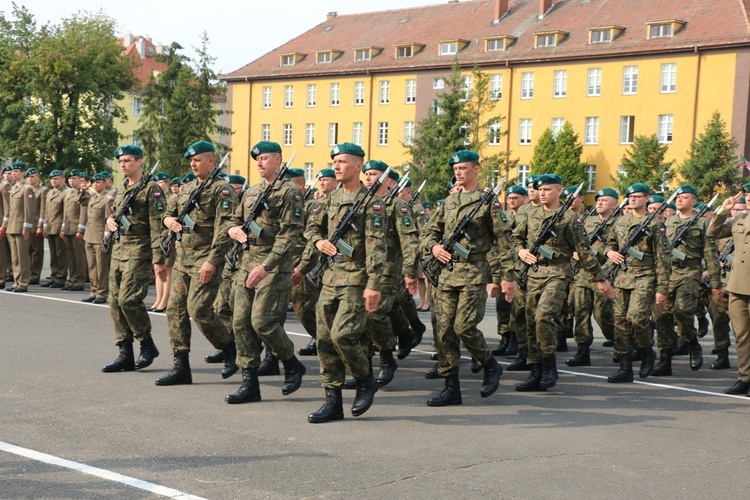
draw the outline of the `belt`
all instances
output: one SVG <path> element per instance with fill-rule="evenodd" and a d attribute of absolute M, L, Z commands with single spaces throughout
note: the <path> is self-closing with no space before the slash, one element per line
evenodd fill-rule
<path fill-rule="evenodd" d="M 479 253 L 475 254 L 469 254 L 469 256 L 466 260 L 457 254 L 452 254 L 451 259 L 452 262 L 476 262 L 488 260 L 486 258 L 486 253 Z"/>
<path fill-rule="evenodd" d="M 212 234 L 214 229 L 213 226 L 204 227 L 198 226 L 194 226 L 192 229 L 184 225 L 182 229 L 183 234 Z"/>
<path fill-rule="evenodd" d="M 366 255 L 364 250 L 356 249 L 353 253 L 352 257 L 349 257 L 344 254 L 340 253 L 335 254 L 333 258 L 334 262 L 340 263 L 343 262 L 364 262 Z"/>
<path fill-rule="evenodd" d="M 540 266 L 546 267 L 556 265 L 571 264 L 571 258 L 557 258 L 553 259 L 541 259 L 536 263 Z"/>
<path fill-rule="evenodd" d="M 271 243 L 264 243 L 266 242 L 262 239 L 264 238 L 259 238 L 252 236 L 254 237 L 248 237 L 247 244 L 247 245 L 251 246 L 262 247 L 266 247 L 270 248 L 274 245 Z"/>
<path fill-rule="evenodd" d="M 696 258 L 686 259 L 683 261 L 673 259 L 671 263 L 672 267 L 679 268 L 683 268 L 701 265 L 702 261 L 703 260 Z"/>
<path fill-rule="evenodd" d="M 144 225 L 131 225 L 128 230 L 124 231 L 123 236 L 150 236 L 150 226 Z"/>
<path fill-rule="evenodd" d="M 626 263 L 628 267 L 649 267 L 654 266 L 655 262 L 654 257 L 646 257 L 642 260 L 638 260 L 631 257 L 631 258 L 626 259 Z"/>

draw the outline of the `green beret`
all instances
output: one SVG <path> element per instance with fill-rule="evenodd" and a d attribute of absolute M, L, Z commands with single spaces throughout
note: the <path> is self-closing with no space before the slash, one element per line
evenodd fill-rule
<path fill-rule="evenodd" d="M 251 156 L 255 161 L 259 155 L 267 153 L 276 153 L 281 154 L 282 150 L 279 144 L 275 142 L 269 141 L 259 141 L 251 150 Z"/>
<path fill-rule="evenodd" d="M 649 206 L 651 204 L 662 203 L 666 202 L 666 200 L 663 196 L 659 195 L 651 195 L 648 202 Z"/>
<path fill-rule="evenodd" d="M 287 179 L 291 179 L 300 177 L 304 177 L 305 173 L 304 170 L 297 168 L 291 168 L 289 169 L 288 169 L 285 175 L 286 180 Z"/>
<path fill-rule="evenodd" d="M 228 179 L 228 176 L 225 172 L 221 172 L 217 174 L 217 176 L 220 180 L 221 179 L 225 181 Z"/>
<path fill-rule="evenodd" d="M 426 201 L 422 202 L 422 207 L 426 209 L 427 208 L 431 207 L 432 205 L 429 201 Z"/>
<path fill-rule="evenodd" d="M 414 185 L 413 184 L 411 180 L 412 179 L 407 179 L 405 184 L 405 188 L 410 188 Z M 401 180 L 401 178 L 399 178 L 398 181 L 399 183 Z"/>
<path fill-rule="evenodd" d="M 606 196 L 611 197 L 618 201 L 619 197 L 619 196 L 618 192 L 611 188 L 604 188 L 600 190 L 595 194 L 595 200 L 597 200 L 601 197 Z"/>
<path fill-rule="evenodd" d="M 244 185 L 244 184 L 246 180 L 244 176 L 233 174 L 228 176 L 228 182 L 229 184 L 233 184 Z"/>
<path fill-rule="evenodd" d="M 183 178 L 182 182 L 185 184 L 191 181 L 196 179 L 196 175 L 191 172 L 188 172 Z"/>
<path fill-rule="evenodd" d="M 80 176 L 80 172 L 79 170 L 74 168 L 74 169 L 69 170 L 66 176 L 68 178 L 75 176 Z"/>
<path fill-rule="evenodd" d="M 746 200 L 744 195 L 743 197 L 740 198 L 737 203 L 740 204 L 746 204 Z"/>
<path fill-rule="evenodd" d="M 3 167 L 2 171 L 3 173 L 11 171 L 11 165 L 7 165 Z"/>
<path fill-rule="evenodd" d="M 750 181 L 742 186 L 742 190 L 746 193 L 750 193 Z"/>
<path fill-rule="evenodd" d="M 469 150 L 463 149 L 465 150 L 460 150 L 453 154 L 449 160 L 449 165 L 452 166 L 458 163 L 470 162 L 475 163 L 479 163 L 479 156 L 476 152 Z"/>
<path fill-rule="evenodd" d="M 532 174 L 526 178 L 526 186 L 527 186 L 531 185 L 533 188 L 533 184 L 535 180 L 540 176 L 536 174 Z"/>
<path fill-rule="evenodd" d="M 369 160 L 363 164 L 361 171 L 364 173 L 371 170 L 375 170 L 380 172 L 384 172 L 388 169 L 388 165 L 386 163 L 379 160 Z"/>
<path fill-rule="evenodd" d="M 10 165 L 10 170 L 21 170 L 26 171 L 27 169 L 27 165 L 23 162 L 16 162 Z"/>
<path fill-rule="evenodd" d="M 101 173 L 97 173 L 91 177 L 91 181 L 93 182 L 100 181 L 104 181 L 106 180 L 106 176 L 105 175 Z"/>
<path fill-rule="evenodd" d="M 559 175 L 555 174 L 543 174 L 538 176 L 534 181 L 533 185 L 534 189 L 538 189 L 542 186 L 546 185 L 557 184 L 562 185 L 562 179 Z"/>
<path fill-rule="evenodd" d="M 365 158 L 365 151 L 359 146 L 353 143 L 346 142 L 337 145 L 331 150 L 330 155 L 332 159 L 336 156 L 340 154 L 350 154 L 358 157 Z"/>
<path fill-rule="evenodd" d="M 31 175 L 37 174 L 39 173 L 37 169 L 37 168 L 32 167 L 27 169 L 24 175 L 25 178 Z"/>
<path fill-rule="evenodd" d="M 578 188 L 577 184 L 574 186 L 569 186 L 564 189 L 562 193 L 562 197 L 566 197 L 574 193 Z M 578 194 L 579 198 L 584 196 L 583 191 L 582 189 Z"/>
<path fill-rule="evenodd" d="M 318 173 L 317 178 L 319 179 L 323 177 L 335 178 L 335 173 L 334 169 L 330 168 L 325 168 L 327 169 L 323 169 Z"/>
<path fill-rule="evenodd" d="M 669 203 L 667 206 L 667 208 L 672 209 L 674 211 L 678 210 L 677 209 L 675 204 L 673 203 Z"/>
<path fill-rule="evenodd" d="M 171 179 L 170 185 L 181 185 L 182 183 L 182 178 L 180 177 L 175 177 Z"/>
<path fill-rule="evenodd" d="M 84 171 L 80 171 L 79 174 L 79 176 L 83 179 L 89 180 L 89 176 L 88 172 Z"/>
<path fill-rule="evenodd" d="M 443 199 L 440 199 L 436 200 L 436 206 L 438 206 L 438 207 L 443 205 L 445 200 Z"/>
<path fill-rule="evenodd" d="M 97 175 L 101 175 L 106 179 L 108 178 L 112 178 L 112 176 L 110 172 L 106 171 L 100 171 L 102 172 L 98 172 Z"/>
<path fill-rule="evenodd" d="M 392 169 L 389 172 L 388 176 L 390 179 L 398 181 L 400 177 L 399 173 L 396 171 Z"/>
<path fill-rule="evenodd" d="M 170 175 L 166 172 L 158 172 L 153 176 L 153 180 L 155 181 L 170 180 Z"/>
<path fill-rule="evenodd" d="M 523 186 L 517 185 L 513 185 L 506 190 L 506 195 L 515 194 L 523 196 L 528 196 L 528 192 Z"/>
<path fill-rule="evenodd" d="M 635 193 L 642 193 L 650 196 L 650 189 L 648 185 L 644 183 L 636 183 L 626 188 L 625 196 L 629 196 Z"/>
<path fill-rule="evenodd" d="M 202 140 L 194 143 L 189 146 L 183 156 L 186 158 L 190 158 L 200 153 L 215 152 L 215 148 L 213 144 L 208 141 Z"/>
<path fill-rule="evenodd" d="M 697 198 L 698 194 L 697 191 L 694 186 L 693 186 L 689 184 L 685 184 L 681 186 L 677 189 L 678 196 L 680 194 L 692 194 L 696 196 Z"/>
<path fill-rule="evenodd" d="M 59 176 L 64 176 L 64 172 L 62 170 L 56 169 L 50 172 L 48 177 L 51 179 L 51 178 Z"/>
<path fill-rule="evenodd" d="M 143 157 L 143 151 L 140 147 L 133 145 L 128 145 L 124 146 L 121 146 L 114 150 L 114 155 L 115 159 L 119 159 L 120 156 L 125 155 L 131 155 L 139 157 Z"/>
<path fill-rule="evenodd" d="M 457 180 L 455 175 L 454 174 L 451 178 L 451 180 L 447 183 L 446 187 L 450 190 L 451 188 L 452 190 L 455 185 L 456 181 Z"/>

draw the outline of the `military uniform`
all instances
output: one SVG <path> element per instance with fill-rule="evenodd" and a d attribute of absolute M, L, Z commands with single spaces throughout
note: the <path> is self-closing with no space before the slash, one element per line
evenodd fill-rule
<path fill-rule="evenodd" d="M 107 300 L 109 292 L 109 277 L 111 254 L 103 252 L 101 242 L 105 234 L 110 232 L 106 227 L 106 220 L 114 214 L 114 198 L 105 190 L 101 193 L 94 192 L 87 205 L 87 227 L 84 240 L 88 266 L 88 273 L 91 285 L 90 296 L 96 303 L 103 303 Z"/>
<path fill-rule="evenodd" d="M 10 258 L 8 239 L 6 232 L 9 219 L 9 209 L 10 205 L 9 196 L 10 184 L 6 182 L 4 178 L 0 177 L 0 291 L 6 288 L 6 277 L 5 272 L 9 264 Z M 10 168 L 8 166 L 4 168 Z"/>
<path fill-rule="evenodd" d="M 291 301 L 294 312 L 305 330 L 313 338 L 309 346 L 310 354 L 316 354 L 317 344 L 317 324 L 315 308 L 321 290 L 311 285 L 307 279 L 303 279 L 300 283 L 292 287 Z M 304 234 L 301 234 L 293 252 L 293 268 L 298 270 L 303 276 L 310 272 L 318 261 L 319 251 L 305 239 Z M 307 228 L 307 223 L 318 211 L 322 205 L 322 199 L 304 201 L 304 213 L 303 228 Z"/>
<path fill-rule="evenodd" d="M 729 368 L 728 349 L 731 345 L 730 334 L 730 320 L 728 312 L 728 302 L 729 298 L 728 294 L 723 294 L 722 300 L 718 301 L 706 286 L 702 286 L 702 292 L 709 295 L 703 299 L 706 301 L 713 328 L 714 346 L 714 353 L 720 357 L 712 364 L 710 368 L 716 370 Z M 721 278 L 722 288 L 725 289 L 727 285 L 731 271 L 731 262 L 733 258 L 729 258 L 721 272 Z M 718 253 L 721 254 L 732 240 L 730 236 L 729 237 L 716 240 Z"/>
<path fill-rule="evenodd" d="M 39 216 L 34 230 L 30 235 L 29 239 L 30 243 L 31 263 L 30 284 L 40 284 L 40 280 L 44 259 L 44 238 L 42 234 L 45 220 L 44 218 L 45 214 L 46 196 L 48 189 L 40 184 L 31 187 L 35 193 L 37 205 L 35 210 Z"/>
<path fill-rule="evenodd" d="M 86 227 L 85 222 L 81 223 L 81 219 L 86 217 L 82 202 L 85 197 L 84 193 L 78 188 L 71 188 L 65 192 L 63 219 L 61 234 L 64 239 L 64 243 L 66 252 L 66 259 L 68 264 L 70 285 L 70 289 L 76 291 L 83 290 L 86 275 L 87 267 L 84 245 L 77 240 L 76 236 L 78 233 L 85 235 Z"/>
<path fill-rule="evenodd" d="M 509 329 L 515 333 L 517 350 L 518 350 L 516 359 L 508 366 L 508 371 L 522 371 L 528 368 L 527 362 L 528 352 L 528 331 L 526 319 L 526 291 L 520 287 L 516 287 L 513 302 L 512 316 L 509 325 Z M 511 237 L 519 223 L 525 220 L 527 212 L 534 207 L 530 202 L 519 207 L 516 214 L 514 214 L 512 218 L 508 218 L 509 224 L 511 228 Z M 516 273 L 522 269 L 524 264 L 520 259 L 516 259 Z M 516 245 L 511 238 L 512 245 Z"/>
<path fill-rule="evenodd" d="M 64 182 L 57 188 L 49 189 L 46 194 L 44 205 L 44 218 L 43 229 L 45 233 L 50 252 L 50 281 L 44 285 L 55 286 L 55 288 L 60 288 L 65 285 L 68 273 L 68 268 L 64 242 L 60 236 L 63 221 L 64 203 L 66 192 L 70 189 Z M 62 175 L 61 171 L 54 172 Z"/>
<path fill-rule="evenodd" d="M 9 239 L 14 281 L 13 288 L 19 292 L 27 291 L 31 273 L 30 240 L 31 234 L 34 234 L 38 218 L 36 195 L 32 187 L 20 179 L 12 186 L 9 197 L 9 203 L 7 233 Z"/>

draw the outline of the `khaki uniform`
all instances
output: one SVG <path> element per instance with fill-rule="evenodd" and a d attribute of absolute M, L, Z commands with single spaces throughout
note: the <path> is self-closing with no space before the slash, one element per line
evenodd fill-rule
<path fill-rule="evenodd" d="M 66 252 L 66 258 L 68 263 L 70 283 L 71 287 L 83 288 L 84 286 L 87 267 L 84 244 L 77 241 L 76 234 L 79 233 L 85 235 L 86 228 L 85 219 L 85 210 L 82 204 L 82 197 L 86 195 L 78 188 L 66 191 L 64 206 L 62 230 Z M 84 222 L 80 221 L 83 217 Z"/>
<path fill-rule="evenodd" d="M 32 187 L 23 181 L 19 181 L 14 184 L 10 191 L 9 202 L 7 233 L 10 245 L 14 282 L 14 288 L 27 289 L 29 284 L 31 272 L 30 241 L 31 235 L 34 234 L 38 219 L 36 195 Z M 27 233 L 27 238 L 23 237 L 23 232 Z"/>
<path fill-rule="evenodd" d="M 37 206 L 36 211 L 39 217 L 34 229 L 29 237 L 30 245 L 31 270 L 30 279 L 30 284 L 39 284 L 44 260 L 44 238 L 42 234 L 37 235 L 37 230 L 43 230 L 44 222 L 46 196 L 48 189 L 40 184 L 36 186 L 31 186 L 35 193 Z"/>
<path fill-rule="evenodd" d="M 62 229 L 64 208 L 64 202 L 67 192 L 70 188 L 64 184 L 57 188 L 51 189 L 46 192 L 45 200 L 43 204 L 44 208 L 44 216 L 43 229 L 46 234 L 48 244 L 50 251 L 50 261 L 51 281 L 60 284 L 65 284 L 68 273 L 68 268 L 65 250 L 65 244 L 60 235 Z"/>
<path fill-rule="evenodd" d="M 9 198 L 9 193 L 10 185 L 0 176 L 0 228 L 4 228 L 7 229 L 7 225 L 9 218 L 9 207 L 10 203 Z M 10 254 L 7 234 L 0 239 L 0 290 L 5 289 L 6 270 L 10 262 Z"/>
<path fill-rule="evenodd" d="M 106 227 L 106 219 L 113 215 L 114 197 L 105 190 L 100 194 L 93 192 L 87 206 L 87 227 L 84 240 L 88 266 L 88 273 L 91 285 L 90 296 L 92 297 L 107 300 L 109 293 L 109 278 L 111 254 L 103 252 L 101 242 L 105 234 L 110 232 Z"/>

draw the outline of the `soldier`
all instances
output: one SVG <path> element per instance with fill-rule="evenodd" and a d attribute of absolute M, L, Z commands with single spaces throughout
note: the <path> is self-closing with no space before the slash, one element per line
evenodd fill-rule
<path fill-rule="evenodd" d="M 152 267 L 155 275 L 164 276 L 164 258 L 159 245 L 164 232 L 160 221 L 166 207 L 163 194 L 157 184 L 152 181 L 138 193 L 128 212 L 123 218 L 119 227 L 113 216 L 106 218 L 107 229 L 111 232 L 119 231 L 120 236 L 112 245 L 109 281 L 110 301 L 110 312 L 114 323 L 116 344 L 119 349 L 119 355 L 115 361 L 103 367 L 102 372 L 132 371 L 148 367 L 159 354 L 152 337 L 151 324 L 143 299 L 147 296 Z M 116 148 L 114 154 L 125 177 L 121 188 L 117 191 L 111 213 L 116 214 L 120 212 L 127 196 L 138 187 L 142 177 L 142 162 L 143 150 L 134 144 Z M 138 360 L 134 361 L 133 344 L 134 338 L 140 342 L 140 354 Z"/>
<path fill-rule="evenodd" d="M 83 210 L 81 203 L 81 172 L 75 168 L 68 172 L 67 180 L 71 189 L 66 191 L 64 203 L 63 220 L 60 236 L 64 242 L 66 253 L 66 260 L 68 264 L 70 285 L 64 286 L 62 290 L 79 291 L 84 290 L 85 275 L 87 266 L 83 241 L 86 225 L 80 223 Z"/>
<path fill-rule="evenodd" d="M 175 177 L 171 179 L 170 186 L 170 190 L 171 194 L 175 196 L 179 194 L 181 188 L 182 182 L 182 178 L 178 177 Z"/>
<path fill-rule="evenodd" d="M 538 269 L 531 268 L 528 274 L 528 283 L 526 293 L 526 317 L 528 332 L 528 362 L 531 374 L 524 382 L 516 386 L 517 392 L 542 391 L 555 386 L 558 378 L 555 355 L 560 304 L 565 300 L 565 290 L 572 276 L 571 261 L 574 250 L 578 255 L 581 268 L 591 273 L 599 291 L 612 298 L 614 291 L 609 282 L 604 278 L 599 264 L 587 245 L 573 212 L 567 210 L 555 227 L 556 237 L 547 240 L 545 245 L 552 255 L 551 259 L 533 255 L 529 248 L 540 234 L 546 219 L 559 210 L 562 187 L 562 179 L 556 174 L 546 174 L 536 177 L 533 188 L 538 191 L 541 207 L 527 209 L 523 218 L 519 217 L 512 236 L 519 258 L 530 266 L 537 265 Z"/>
<path fill-rule="evenodd" d="M 0 290 L 4 290 L 6 286 L 5 273 L 9 255 L 8 240 L 6 236 L 7 228 L 7 223 L 9 219 L 9 198 L 6 189 L 9 185 L 2 176 L 0 179 L 0 269 L 2 273 L 0 281 Z M 5 166 L 2 170 L 3 174 L 9 166 Z"/>
<path fill-rule="evenodd" d="M 31 270 L 29 284 L 36 285 L 40 285 L 40 277 L 44 261 L 44 243 L 43 230 L 45 210 L 45 203 L 47 188 L 40 184 L 40 177 L 37 169 L 32 167 L 26 170 L 25 177 L 25 181 L 34 191 L 36 199 L 36 212 L 39 216 L 34 232 L 29 237 L 31 260 Z"/>
<path fill-rule="evenodd" d="M 64 171 L 55 169 L 50 172 L 49 177 L 52 188 L 46 191 L 44 203 L 44 213 L 39 219 L 44 219 L 43 228 L 43 235 L 46 239 L 50 252 L 50 280 L 40 285 L 46 288 L 64 288 L 68 270 L 64 243 L 60 236 L 63 219 L 64 201 L 66 192 L 69 188 L 65 183 Z"/>
<path fill-rule="evenodd" d="M 619 357 L 619 369 L 607 379 L 611 383 L 633 382 L 632 351 L 633 345 L 640 350 L 641 355 L 640 378 L 646 378 L 654 372 L 655 353 L 651 345 L 651 331 L 648 321 L 654 303 L 660 309 L 664 309 L 667 298 L 668 268 L 667 245 L 662 224 L 654 218 L 647 232 L 632 247 L 644 254 L 642 259 L 626 256 L 618 251 L 638 225 L 645 220 L 650 191 L 649 186 L 640 182 L 629 186 L 625 194 L 628 198 L 629 214 L 619 219 L 611 229 L 605 251 L 608 258 L 618 267 L 623 263 L 627 265 L 626 269 L 616 268 L 614 313 L 615 317 L 615 352 Z"/>
<path fill-rule="evenodd" d="M 557 352 L 568 352 L 567 338 L 574 338 L 574 320 L 575 316 L 574 303 L 574 290 L 573 283 L 576 279 L 578 270 L 577 265 L 573 275 L 573 281 L 568 285 L 568 289 L 566 295 L 566 299 L 563 305 L 560 316 L 561 322 L 558 332 L 557 347 Z M 568 209 L 576 215 L 577 222 L 581 225 L 586 217 L 586 213 L 587 209 L 584 202 L 584 192 L 579 192 Z M 575 193 L 577 186 L 567 186 L 562 193 L 562 197 L 566 199 L 568 195 Z M 576 259 L 575 251 L 572 258 Z"/>
<path fill-rule="evenodd" d="M 95 304 L 103 304 L 107 302 L 109 290 L 109 277 L 111 254 L 103 251 L 101 243 L 105 235 L 107 219 L 113 215 L 114 198 L 106 189 L 106 177 L 101 174 L 97 174 L 92 177 L 94 193 L 87 206 L 87 227 L 84 238 L 88 267 L 88 273 L 91 284 L 90 297 L 82 299 L 82 302 L 91 302 Z"/>
<path fill-rule="evenodd" d="M 323 199 L 322 206 L 308 222 L 305 237 L 320 252 L 334 259 L 333 268 L 326 266 L 322 279 L 322 287 L 316 310 L 317 316 L 317 344 L 321 381 L 326 393 L 326 400 L 319 410 L 307 416 L 310 423 L 321 423 L 343 418 L 342 388 L 346 370 L 357 380 L 357 390 L 351 413 L 356 417 L 365 413 L 371 406 L 378 387 L 375 378 L 371 372 L 364 341 L 366 333 L 366 312 L 375 311 L 380 300 L 381 291 L 386 285 L 384 273 L 387 250 L 385 242 L 387 223 L 381 200 L 376 197 L 370 198 L 356 215 L 354 223 L 343 236 L 343 240 L 354 250 L 351 257 L 339 253 L 337 248 L 329 239 L 347 210 L 367 192 L 359 177 L 365 154 L 361 147 L 351 143 L 343 143 L 334 147 L 331 153 L 336 179 L 342 186 Z"/>
<path fill-rule="evenodd" d="M 492 278 L 488 291 L 493 298 L 501 288 L 506 301 L 512 301 L 514 291 L 512 254 L 505 240 L 499 237 L 504 228 L 499 218 L 493 217 L 491 207 L 483 206 L 471 222 L 468 230 L 472 235 L 471 239 L 463 237 L 460 243 L 470 252 L 467 259 L 445 250 L 442 241 L 450 236 L 461 219 L 478 205 L 483 194 L 478 188 L 479 156 L 475 151 L 460 150 L 449 158 L 449 164 L 453 169 L 460 191 L 448 196 L 441 211 L 432 217 L 421 238 L 421 246 L 424 254 L 433 256 L 444 264 L 452 262 L 452 272 L 445 265 L 441 268 L 433 308 L 436 312 L 438 338 L 439 374 L 445 377 L 445 387 L 439 394 L 427 400 L 428 406 L 441 406 L 462 404 L 459 383 L 459 340 L 484 370 L 484 380 L 479 392 L 482 397 L 488 397 L 498 389 L 502 368 L 491 354 L 483 335 L 477 326 L 484 316 L 488 282 Z M 496 240 L 499 251 L 500 269 L 491 270 L 487 258 L 487 253 Z"/>
<path fill-rule="evenodd" d="M 190 160 L 190 167 L 196 179 L 186 184 L 178 197 L 170 203 L 163 217 L 163 225 L 171 231 L 182 234 L 180 245 L 175 249 L 177 256 L 173 271 L 171 292 L 167 310 L 167 321 L 174 364 L 173 370 L 155 381 L 156 385 L 165 386 L 193 383 L 189 362 L 191 327 L 191 318 L 213 346 L 224 351 L 225 360 L 221 378 L 229 378 L 239 370 L 235 362 L 236 352 L 235 342 L 219 318 L 212 309 L 220 284 L 225 255 L 231 243 L 226 230 L 236 203 L 236 194 L 224 180 L 216 179 L 209 181 L 200 197 L 200 208 L 190 211 L 190 227 L 183 227 L 177 217 L 193 191 L 205 180 L 214 169 L 216 160 L 215 146 L 207 141 L 198 141 L 190 146 L 183 156 Z"/>
<path fill-rule="evenodd" d="M 291 294 L 292 254 L 296 241 L 303 229 L 303 212 L 302 193 L 292 184 L 276 177 L 282 166 L 282 150 L 276 142 L 261 141 L 252 148 L 251 155 L 257 162 L 261 182 L 250 187 L 231 219 L 228 234 L 234 240 L 248 247 L 242 253 L 241 261 L 235 277 L 233 291 L 233 326 L 237 347 L 237 363 L 242 369 L 242 383 L 236 393 L 226 396 L 226 402 L 232 404 L 260 401 L 261 397 L 257 371 L 260 364 L 261 340 L 284 365 L 283 395 L 292 394 L 300 387 L 306 368 L 294 355 L 294 346 L 283 327 Z M 261 230 L 247 234 L 242 227 L 258 199 L 273 184 L 267 199 L 268 209 L 261 209 L 254 220 Z"/>
<path fill-rule="evenodd" d="M 26 165 L 20 161 L 11 165 L 11 169 L 15 182 L 10 191 L 8 215 L 7 234 L 10 245 L 10 250 L 13 272 L 13 287 L 9 290 L 18 293 L 24 293 L 28 291 L 31 270 L 30 245 L 30 238 L 34 231 L 38 218 L 36 198 L 33 188 L 23 180 L 26 170 Z"/>
<path fill-rule="evenodd" d="M 13 275 L 12 271 L 9 239 L 7 236 L 7 226 L 9 218 L 10 196 L 10 192 L 14 182 L 10 164 L 3 168 L 2 182 L 0 191 L 0 195 L 3 199 L 3 203 L 5 207 L 5 212 L 0 230 L 0 245 L 4 246 L 3 253 L 5 257 L 4 261 L 0 261 L 3 265 L 1 269 L 2 273 L 2 283 L 8 282 L 13 283 Z"/>

